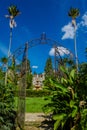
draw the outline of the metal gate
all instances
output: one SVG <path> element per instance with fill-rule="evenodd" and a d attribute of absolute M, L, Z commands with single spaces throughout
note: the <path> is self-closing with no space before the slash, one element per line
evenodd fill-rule
<path fill-rule="evenodd" d="M 25 129 L 24 128 L 25 118 L 25 105 L 26 107 L 25 103 L 26 99 L 25 101 L 26 95 L 26 81 L 27 67 L 27 61 L 28 49 L 28 45 L 26 42 L 25 47 L 23 57 L 21 68 L 20 74 L 19 87 L 18 102 L 18 114 L 17 121 L 18 119 L 18 124 L 21 130 Z"/>

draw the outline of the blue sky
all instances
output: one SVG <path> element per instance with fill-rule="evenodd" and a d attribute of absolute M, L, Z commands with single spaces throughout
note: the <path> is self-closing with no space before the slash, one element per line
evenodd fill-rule
<path fill-rule="evenodd" d="M 73 53 L 74 53 L 74 49 L 73 32 L 73 28 L 71 23 L 71 19 L 68 15 L 68 10 L 69 12 L 70 7 L 79 8 L 80 12 L 80 16 L 76 19 L 77 25 L 77 48 L 78 52 L 79 62 L 83 62 L 86 61 L 85 56 L 85 49 L 87 46 L 87 0 L 25 0 L 0 0 L 0 57 L 6 56 L 7 54 L 9 42 L 9 30 L 10 32 L 9 25 L 9 20 L 5 18 L 5 15 L 8 14 L 7 8 L 12 4 L 16 5 L 19 10 L 20 10 L 21 14 L 17 17 L 16 16 L 15 20 L 17 24 L 17 27 L 13 28 L 12 44 L 11 48 L 11 52 L 13 52 L 20 46 L 26 42 L 32 40 L 39 38 L 43 31 L 44 33 L 45 31 L 47 38 L 51 39 L 56 41 L 68 49 Z M 39 72 L 43 72 L 44 71 L 44 67 L 46 60 L 49 56 L 50 55 L 51 55 L 53 59 L 53 50 L 52 46 L 44 45 L 40 45 L 29 49 L 29 53 L 28 56 L 30 60 L 33 71 Z"/>

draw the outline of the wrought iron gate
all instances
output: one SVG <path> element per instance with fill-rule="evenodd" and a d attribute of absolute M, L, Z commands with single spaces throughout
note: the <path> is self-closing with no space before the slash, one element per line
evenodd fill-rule
<path fill-rule="evenodd" d="M 26 80 L 27 66 L 27 59 L 28 49 L 28 45 L 26 42 L 25 47 L 23 57 L 21 68 L 20 76 L 19 87 L 18 103 L 18 116 L 17 121 L 18 119 L 18 124 L 21 129 L 22 130 L 24 129 L 25 117 L 25 108 L 26 104 L 25 106 L 26 91 Z"/>

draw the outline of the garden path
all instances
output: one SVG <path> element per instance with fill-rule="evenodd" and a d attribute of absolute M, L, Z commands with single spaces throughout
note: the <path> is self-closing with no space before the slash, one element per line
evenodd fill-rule
<path fill-rule="evenodd" d="M 48 126 L 48 122 L 50 122 L 50 116 L 48 115 L 43 114 L 45 113 L 26 113 L 25 116 L 25 129 L 28 130 L 52 130 L 52 129 L 51 125 L 53 124 L 49 124 Z"/>
<path fill-rule="evenodd" d="M 43 114 L 45 113 L 26 113 L 25 116 L 25 130 L 53 130 L 52 127 L 52 123 L 50 123 L 50 116 L 48 115 Z M 15 129 L 18 130 L 19 130 L 19 128 Z"/>
<path fill-rule="evenodd" d="M 37 122 L 35 121 L 40 122 L 45 120 L 46 116 L 44 113 L 26 113 L 25 116 L 25 122 L 35 122 L 33 121 Z"/>

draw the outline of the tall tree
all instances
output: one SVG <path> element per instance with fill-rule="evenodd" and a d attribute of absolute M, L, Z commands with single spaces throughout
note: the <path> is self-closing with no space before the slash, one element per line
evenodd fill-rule
<path fill-rule="evenodd" d="M 10 52 L 12 41 L 12 30 L 15 26 L 16 28 L 16 23 L 14 19 L 14 18 L 20 14 L 20 12 L 15 5 L 12 5 L 8 7 L 8 11 L 9 15 L 5 15 L 5 17 L 10 19 L 9 25 L 10 27 L 10 40 L 9 45 L 8 56 L 9 58 Z"/>
<path fill-rule="evenodd" d="M 45 77 L 48 77 L 53 76 L 53 70 L 52 61 L 50 57 L 49 57 L 46 62 L 45 68 L 44 69 L 45 73 Z"/>
<path fill-rule="evenodd" d="M 14 19 L 14 18 L 20 14 L 20 12 L 15 5 L 12 5 L 8 7 L 8 13 L 10 14 L 6 15 L 5 16 L 5 17 L 10 19 L 9 25 L 10 27 L 10 39 L 9 43 L 8 56 L 9 57 L 11 52 L 9 51 L 11 51 L 12 39 L 12 30 L 15 26 L 16 28 L 16 23 Z M 7 73 L 6 71 L 5 80 L 5 86 L 7 82 Z M 7 64 L 7 71 L 8 69 L 8 62 Z"/>
<path fill-rule="evenodd" d="M 76 39 L 76 27 L 77 29 L 76 22 L 76 18 L 80 15 L 79 10 L 80 9 L 74 8 L 70 8 L 69 12 L 68 13 L 68 17 L 69 15 L 72 19 L 72 24 L 74 28 L 74 44 L 75 52 L 76 64 L 76 68 L 78 74 L 78 57 L 77 52 Z"/>

